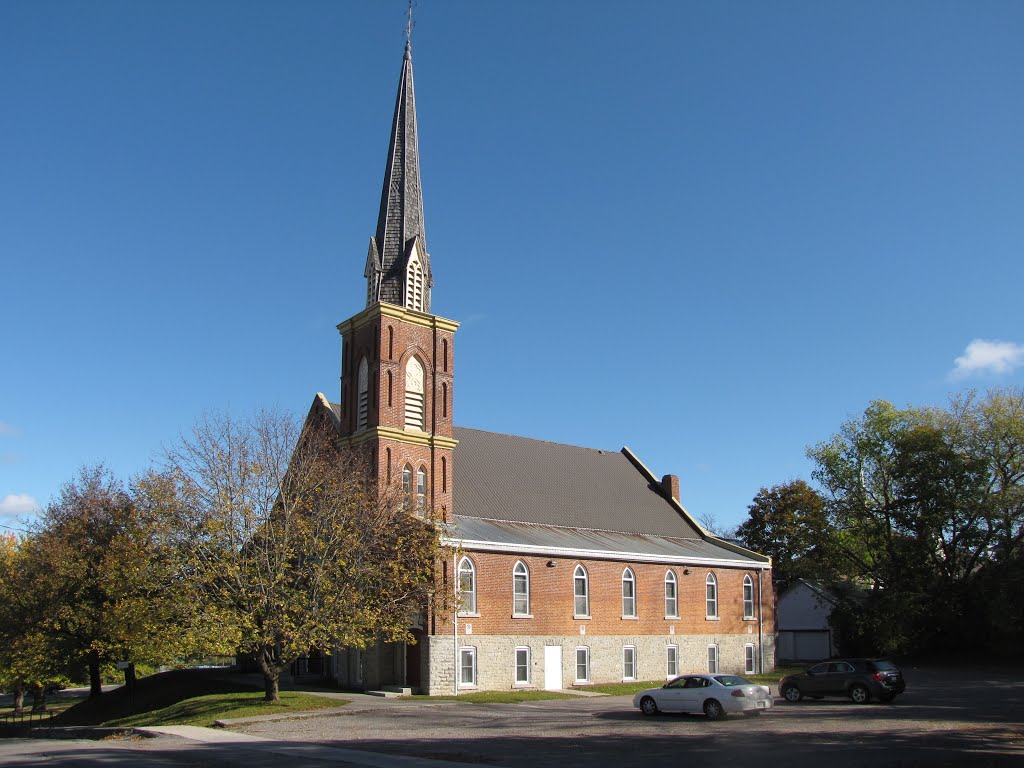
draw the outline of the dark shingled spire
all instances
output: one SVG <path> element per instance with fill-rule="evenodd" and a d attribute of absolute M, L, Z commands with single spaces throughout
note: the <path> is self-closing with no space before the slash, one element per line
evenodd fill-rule
<path fill-rule="evenodd" d="M 419 257 L 426 285 L 422 293 L 422 311 L 429 312 L 432 277 L 426 246 L 418 147 L 411 47 L 407 41 L 400 77 L 376 233 L 370 244 L 365 273 L 368 282 L 367 307 L 378 302 L 414 307 L 414 303 L 405 296 L 406 266 L 414 245 Z"/>

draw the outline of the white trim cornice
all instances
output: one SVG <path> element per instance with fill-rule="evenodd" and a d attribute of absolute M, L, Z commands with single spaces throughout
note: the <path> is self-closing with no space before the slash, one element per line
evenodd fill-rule
<path fill-rule="evenodd" d="M 699 565 L 757 570 L 771 570 L 771 563 L 730 560 L 715 558 L 668 555 L 602 550 L 594 550 L 563 547 L 516 544 L 463 539 L 445 536 L 441 539 L 444 545 L 459 548 L 465 551 L 489 552 L 522 555 L 530 555 L 571 559 L 599 559 L 626 562 L 672 564 L 680 566 Z"/>

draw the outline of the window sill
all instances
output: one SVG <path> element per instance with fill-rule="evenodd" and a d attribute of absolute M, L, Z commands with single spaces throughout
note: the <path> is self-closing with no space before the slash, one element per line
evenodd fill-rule
<path fill-rule="evenodd" d="M 667 621 L 677 621 L 679 620 L 679 616 L 677 615 L 667 615 L 663 618 Z"/>
<path fill-rule="evenodd" d="M 757 618 L 753 616 L 745 616 L 744 618 L 743 616 L 743 621 L 750 622 L 756 622 Z"/>
<path fill-rule="evenodd" d="M 635 615 L 631 615 L 629 616 L 623 615 L 621 620 L 628 620 L 630 621 L 639 620 L 639 617 Z"/>
<path fill-rule="evenodd" d="M 582 680 L 578 679 L 574 681 L 574 685 L 590 685 L 592 681 L 588 680 Z"/>
<path fill-rule="evenodd" d="M 459 612 L 457 615 L 458 618 L 479 618 L 480 614 L 476 612 L 471 613 L 465 612 Z"/>
<path fill-rule="evenodd" d="M 708 621 L 718 621 L 720 620 L 718 616 L 707 616 L 705 620 Z"/>
<path fill-rule="evenodd" d="M 511 687 L 515 690 L 535 690 L 535 686 L 530 683 L 516 683 Z"/>
<path fill-rule="evenodd" d="M 584 615 L 574 614 L 573 619 L 576 620 L 590 620 L 592 616 L 588 615 Z"/>
<path fill-rule="evenodd" d="M 478 686 L 475 684 L 465 684 L 461 683 L 457 686 L 459 690 L 476 690 Z"/>
<path fill-rule="evenodd" d="M 511 618 L 516 619 L 532 619 L 535 617 L 531 614 L 512 614 Z"/>

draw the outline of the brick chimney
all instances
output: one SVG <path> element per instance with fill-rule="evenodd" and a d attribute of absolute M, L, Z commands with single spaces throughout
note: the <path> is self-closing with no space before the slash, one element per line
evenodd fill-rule
<path fill-rule="evenodd" d="M 680 499 L 680 482 L 678 476 L 671 474 L 665 474 L 661 481 L 661 485 L 664 492 L 671 498 L 678 500 Z"/>

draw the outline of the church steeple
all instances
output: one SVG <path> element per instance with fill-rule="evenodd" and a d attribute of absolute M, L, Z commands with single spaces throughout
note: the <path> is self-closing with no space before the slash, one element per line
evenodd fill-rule
<path fill-rule="evenodd" d="M 407 40 L 400 76 L 383 185 L 376 234 L 371 238 L 364 275 L 367 280 L 367 307 L 380 302 L 429 313 L 432 276 L 425 238 L 422 191 L 421 187 L 411 45 Z"/>

